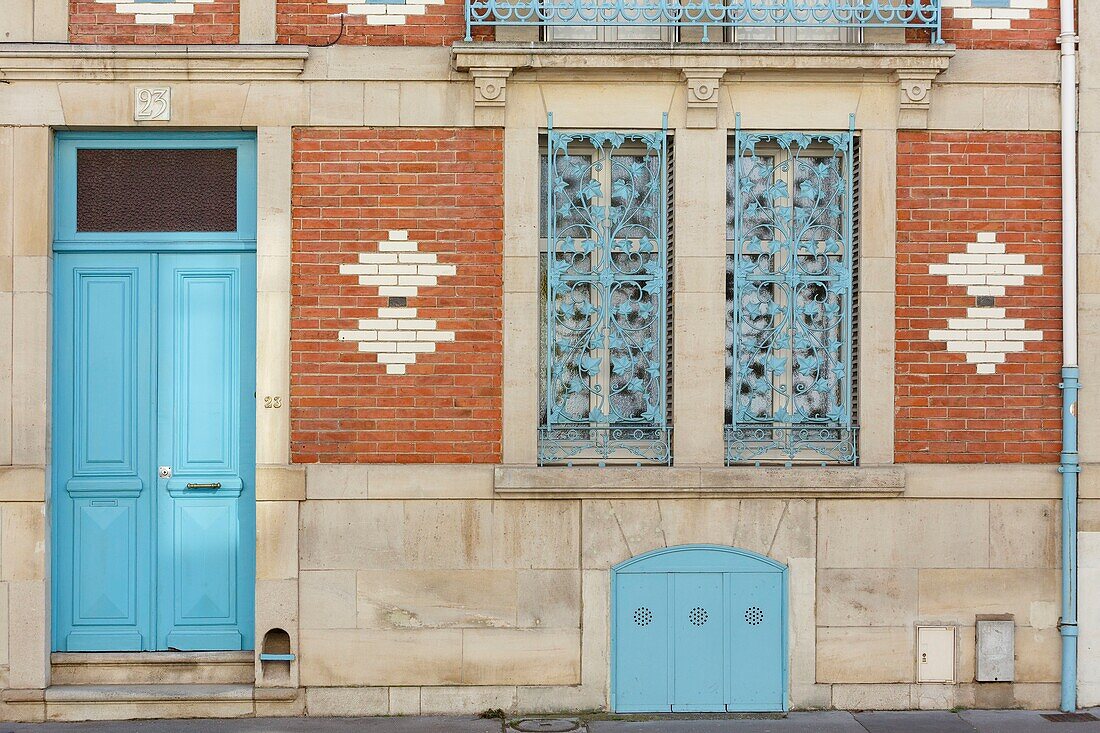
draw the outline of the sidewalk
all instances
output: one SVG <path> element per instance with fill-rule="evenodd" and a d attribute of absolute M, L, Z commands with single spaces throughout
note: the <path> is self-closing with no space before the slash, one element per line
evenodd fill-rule
<path fill-rule="evenodd" d="M 1095 711 L 1097 720 L 1089 722 L 1051 722 L 1032 711 L 963 711 L 958 713 L 942 712 L 878 712 L 858 713 L 836 712 L 793 713 L 785 718 L 754 716 L 643 717 L 614 719 L 538 719 L 502 721 L 471 718 L 426 717 L 410 718 L 305 718 L 149 721 L 29 724 L 0 722 L 0 733 L 728 733 L 1030 733 L 1034 732 L 1100 733 L 1100 711 Z"/>

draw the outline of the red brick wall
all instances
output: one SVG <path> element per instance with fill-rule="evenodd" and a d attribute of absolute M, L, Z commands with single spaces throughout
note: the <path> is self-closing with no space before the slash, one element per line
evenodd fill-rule
<path fill-rule="evenodd" d="M 293 168 L 292 346 L 291 420 L 293 461 L 302 462 L 499 462 L 501 453 L 503 165 L 503 131 L 489 128 L 429 129 L 302 129 L 295 130 Z M 390 305 L 375 286 L 361 285 L 357 276 L 340 274 L 340 266 L 358 263 L 360 254 L 377 252 L 391 230 L 405 230 L 423 253 L 435 253 L 439 264 L 455 266 L 455 276 L 440 276 L 436 286 L 422 287 L 406 304 L 418 310 L 417 318 L 436 319 L 438 330 L 455 332 L 454 342 L 439 343 L 436 353 L 420 353 L 404 375 L 388 374 L 374 353 L 359 352 L 357 343 L 339 340 L 339 331 L 357 328 L 359 319 L 378 318 L 378 308 Z"/>
<path fill-rule="evenodd" d="M 239 40 L 239 0 L 224 0 L 194 5 L 195 13 L 177 14 L 172 24 L 138 24 L 134 14 L 116 12 L 114 3 L 102 3 L 91 0 L 70 0 L 69 39 L 71 43 L 126 44 L 236 44 Z"/>
<path fill-rule="evenodd" d="M 341 35 L 341 19 L 335 16 L 348 11 L 348 5 L 330 3 L 325 0 L 277 0 L 277 34 L 279 43 L 290 44 L 325 45 L 335 42 L 341 44 L 383 46 L 435 46 L 448 45 L 465 38 L 465 13 L 463 0 L 446 0 L 442 4 L 426 4 L 424 13 L 405 16 L 403 23 L 395 25 L 372 25 L 367 15 L 347 15 Z"/>
<path fill-rule="evenodd" d="M 1027 19 L 1012 19 L 1009 29 L 975 29 L 971 18 L 956 17 L 956 9 L 948 7 L 943 8 L 943 35 L 946 42 L 964 49 L 1001 49 L 1046 50 L 1058 48 L 1056 40 L 1060 30 L 1059 11 L 1059 0 L 1046 0 L 1047 8 L 1031 8 Z M 928 42 L 928 33 L 924 31 L 912 31 L 908 33 L 910 41 Z"/>
<path fill-rule="evenodd" d="M 896 296 L 896 383 L 895 458 L 897 462 L 1036 463 L 1057 461 L 1060 447 L 1060 233 L 1059 140 L 1057 133 L 955 132 L 899 132 L 897 203 L 898 209 Z M 1022 286 L 1007 286 L 1005 294 L 994 298 L 996 308 L 1005 308 L 1005 318 L 1024 321 L 1023 328 L 1042 331 L 1042 341 L 1027 341 L 1023 353 L 1009 353 L 993 374 L 981 374 L 963 353 L 950 352 L 946 341 L 932 339 L 935 331 L 949 329 L 948 319 L 967 319 L 969 309 L 979 305 L 964 285 L 950 285 L 945 274 L 930 274 L 930 266 L 947 264 L 951 254 L 964 254 L 981 232 L 994 232 L 1009 255 L 1024 255 L 1027 265 L 1042 265 L 1042 274 L 1027 276 Z"/>

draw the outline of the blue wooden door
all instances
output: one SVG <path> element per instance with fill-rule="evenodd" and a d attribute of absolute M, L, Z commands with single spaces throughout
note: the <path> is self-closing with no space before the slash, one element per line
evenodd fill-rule
<path fill-rule="evenodd" d="M 154 428 L 154 394 L 153 289 L 155 282 L 155 255 L 122 253 L 111 255 L 59 254 L 55 262 L 55 370 L 53 454 L 54 486 L 54 588 L 55 648 L 68 651 L 108 650 L 133 651 L 151 648 L 153 607 L 152 532 L 156 468 L 152 436 Z"/>
<path fill-rule="evenodd" d="M 689 545 L 658 550 L 629 560 L 612 569 L 612 708 L 618 712 L 678 712 L 781 711 L 786 709 L 786 568 L 773 560 L 734 548 Z"/>
<path fill-rule="evenodd" d="M 55 648 L 62 651 L 214 650 L 251 649 L 253 634 L 254 552 L 254 405 L 255 255 L 250 253 L 178 253 L 60 253 L 56 260 L 55 453 Z"/>
<path fill-rule="evenodd" d="M 254 505 L 254 320 L 254 254 L 225 253 L 221 254 L 168 254 L 158 257 L 158 466 L 170 467 L 171 477 L 158 477 L 158 648 L 189 650 L 236 650 L 249 648 L 252 640 L 253 552 L 255 537 L 254 513 L 241 508 Z"/>

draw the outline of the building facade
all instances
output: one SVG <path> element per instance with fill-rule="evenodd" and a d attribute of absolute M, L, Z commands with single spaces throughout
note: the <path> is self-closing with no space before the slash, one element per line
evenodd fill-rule
<path fill-rule="evenodd" d="M 12 0 L 0 21 L 0 720 L 217 715 L 396 715 L 486 711 L 778 711 L 814 708 L 1058 707 L 1064 682 L 1081 706 L 1100 704 L 1100 490 L 1090 469 L 1100 458 L 1100 330 L 1100 215 L 1089 207 L 1100 159 L 1100 7 L 1081 3 L 1079 162 L 1079 297 L 1065 298 L 1060 0 L 900 0 L 896 2 L 610 3 L 522 0 L 189 0 Z M 1081 334 L 1080 495 L 1076 525 L 1079 637 L 1063 610 L 1063 474 L 1076 468 L 1063 449 L 1063 325 Z M 1064 668 L 1062 629 L 1079 650 Z"/>

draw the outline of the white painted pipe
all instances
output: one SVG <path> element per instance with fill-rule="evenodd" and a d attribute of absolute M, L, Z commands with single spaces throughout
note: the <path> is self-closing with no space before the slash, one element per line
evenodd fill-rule
<path fill-rule="evenodd" d="M 1063 360 L 1065 366 L 1078 367 L 1078 345 L 1077 249 L 1078 227 L 1077 192 L 1077 148 L 1078 144 L 1077 125 L 1078 109 L 1077 86 L 1077 38 L 1075 28 L 1075 3 L 1071 0 L 1061 0 L 1061 32 L 1058 40 L 1061 46 L 1061 156 L 1063 237 L 1062 241 L 1063 289 Z"/>
<path fill-rule="evenodd" d="M 1063 329 L 1062 406 L 1062 450 L 1059 470 L 1062 476 L 1062 617 L 1059 625 L 1062 641 L 1061 710 L 1068 712 L 1076 708 L 1078 637 L 1077 612 L 1078 579 L 1077 574 L 1077 516 L 1079 463 L 1077 437 L 1079 377 L 1078 356 L 1078 327 L 1077 247 L 1078 231 L 1077 206 L 1077 65 L 1075 21 L 1075 3 L 1071 0 L 1060 0 L 1061 29 L 1058 41 L 1061 48 L 1061 114 L 1062 252 L 1062 325 Z"/>

